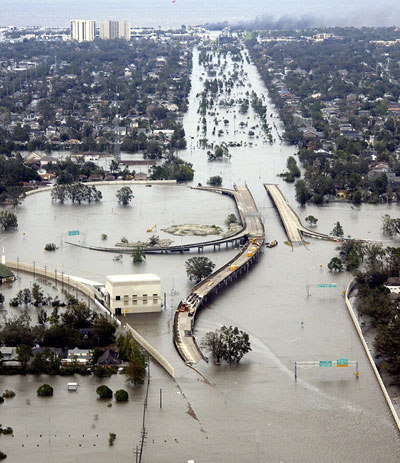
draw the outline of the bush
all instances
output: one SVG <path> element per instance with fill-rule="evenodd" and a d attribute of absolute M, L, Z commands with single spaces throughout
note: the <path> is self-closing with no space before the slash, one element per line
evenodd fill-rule
<path fill-rule="evenodd" d="M 58 248 L 57 247 L 55 243 L 48 243 L 46 244 L 44 249 L 47 251 L 54 251 Z"/>
<path fill-rule="evenodd" d="M 112 446 L 116 438 L 116 434 L 114 433 L 109 433 L 109 437 L 108 442 L 109 440 L 109 445 Z"/>
<path fill-rule="evenodd" d="M 97 366 L 95 369 L 94 375 L 99 378 L 103 378 L 110 377 L 113 373 L 112 369 L 110 369 L 106 367 L 101 366 Z"/>
<path fill-rule="evenodd" d="M 121 402 L 128 401 L 129 399 L 129 395 L 127 392 L 127 391 L 121 389 L 115 392 L 114 396 L 117 402 Z"/>
<path fill-rule="evenodd" d="M 50 385 L 46 384 L 44 384 L 38 388 L 37 391 L 37 395 L 43 397 L 53 396 L 53 389 Z"/>
<path fill-rule="evenodd" d="M 14 395 L 16 395 L 14 391 L 6 389 L 2 395 L 3 398 L 11 398 L 16 396 Z"/>
<path fill-rule="evenodd" d="M 101 399 L 107 399 L 112 398 L 113 394 L 113 391 L 105 385 L 101 385 L 96 389 L 96 393 L 100 396 Z"/>
<path fill-rule="evenodd" d="M 0 460 L 3 460 L 7 458 L 7 455 L 4 453 L 0 451 Z"/>
<path fill-rule="evenodd" d="M 4 398 L 2 397 L 0 397 L 0 404 L 3 403 L 4 403 Z"/>
<path fill-rule="evenodd" d="M 11 435 L 13 433 L 13 429 L 10 427 L 0 427 L 0 434 Z"/>

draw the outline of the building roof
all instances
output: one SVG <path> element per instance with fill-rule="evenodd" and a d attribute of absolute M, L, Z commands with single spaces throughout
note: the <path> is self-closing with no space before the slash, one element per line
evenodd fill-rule
<path fill-rule="evenodd" d="M 107 281 L 114 284 L 123 283 L 134 283 L 151 282 L 160 283 L 160 278 L 156 275 L 151 273 L 149 274 L 136 274 L 114 275 L 110 275 L 106 276 Z"/>
<path fill-rule="evenodd" d="M 98 358 L 97 365 L 118 365 L 122 362 L 117 358 L 117 355 L 114 350 L 108 349 Z"/>
<path fill-rule="evenodd" d="M 5 278 L 14 277 L 14 275 L 12 271 L 5 265 L 4 264 L 0 264 L 0 278 Z"/>

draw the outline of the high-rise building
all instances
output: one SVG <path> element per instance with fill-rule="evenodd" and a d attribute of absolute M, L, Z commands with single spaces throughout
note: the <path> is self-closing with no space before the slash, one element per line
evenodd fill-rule
<path fill-rule="evenodd" d="M 119 21 L 105 20 L 100 23 L 100 38 L 106 40 L 112 39 L 116 39 L 120 38 L 121 39 L 130 40 L 130 22 L 123 20 Z"/>
<path fill-rule="evenodd" d="M 95 20 L 71 20 L 71 36 L 72 40 L 77 40 L 78 42 L 91 41 L 95 39 Z"/>

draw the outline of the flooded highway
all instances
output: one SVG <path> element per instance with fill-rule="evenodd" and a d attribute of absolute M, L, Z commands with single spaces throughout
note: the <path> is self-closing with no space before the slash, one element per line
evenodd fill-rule
<path fill-rule="evenodd" d="M 177 244 L 194 241 L 192 236 L 176 237 L 162 232 L 160 228 L 183 223 L 214 224 L 223 227 L 227 214 L 236 213 L 233 201 L 225 196 L 188 189 L 188 185 L 143 187 L 134 185 L 135 198 L 129 207 L 118 206 L 115 197 L 116 186 L 99 187 L 105 197 L 101 203 L 88 205 L 53 204 L 47 192 L 31 196 L 18 208 L 19 230 L 1 236 L 7 258 L 51 266 L 68 273 L 102 282 L 107 274 L 155 272 L 160 276 L 167 304 L 161 314 L 130 315 L 126 319 L 174 365 L 176 374 L 174 381 L 152 362 L 147 427 L 148 434 L 143 461 L 148 462 L 264 462 L 400 462 L 400 449 L 398 432 L 345 306 L 342 293 L 352 277 L 350 273 L 334 274 L 328 272 L 326 265 L 335 254 L 335 243 L 311 240 L 308 246 L 290 247 L 284 244 L 287 239 L 279 218 L 263 187 L 263 183 L 277 183 L 288 201 L 302 219 L 310 213 L 319 219 L 317 231 L 328 233 L 339 219 L 347 236 L 382 240 L 381 218 L 384 213 L 396 214 L 398 205 L 381 206 L 363 205 L 355 209 L 346 202 L 300 208 L 294 198 L 294 187 L 277 175 L 285 170 L 287 157 L 295 153 L 295 148 L 280 142 L 281 125 L 276 112 L 266 97 L 274 144 L 266 140 L 258 117 L 250 106 L 247 114 L 240 114 L 238 105 L 214 108 L 218 115 L 206 114 L 208 142 L 246 142 L 247 146 L 230 147 L 230 160 L 210 162 L 199 141 L 205 136 L 199 131 L 198 94 L 202 91 L 207 74 L 195 49 L 189 109 L 183 120 L 189 148 L 180 155 L 195 166 L 194 185 L 205 184 L 210 176 L 221 175 L 225 188 L 246 183 L 254 198 L 264 224 L 267 241 L 277 239 L 279 246 L 265 250 L 260 260 L 247 275 L 229 286 L 201 310 L 196 319 L 196 338 L 223 325 L 236 326 L 249 333 L 253 350 L 237 365 L 223 365 L 201 362 L 196 367 L 203 377 L 183 364 L 172 343 L 171 320 L 176 306 L 192 289 L 185 273 L 186 255 L 149 255 L 144 263 L 134 266 L 129 255 L 116 263 L 110 254 L 71 247 L 65 244 L 67 231 L 79 229 L 81 243 L 104 245 L 100 234 L 107 233 L 107 244 L 115 244 L 124 235 L 131 241 L 148 239 L 147 228 L 157 223 L 156 234 Z M 124 378 L 120 376 L 105 380 L 79 377 L 79 394 L 66 392 L 67 377 L 0 377 L 2 389 L 12 388 L 18 395 L 1 406 L 2 424 L 14 427 L 15 437 L 2 436 L 2 448 L 13 462 L 28 457 L 32 463 L 81 461 L 102 463 L 114 459 L 134 459 L 133 452 L 139 437 L 145 388 L 129 388 L 130 403 L 109 408 L 96 400 L 95 387 L 104 382 L 114 389 L 124 387 Z M 255 67 L 244 60 L 237 65 L 243 69 L 244 86 L 234 86 L 230 97 L 237 100 L 253 89 L 259 96 L 267 94 Z M 359 362 L 360 378 L 356 378 L 353 368 L 299 368 L 297 383 L 294 379 L 294 361 L 335 360 L 343 357 Z M 230 260 L 236 251 L 230 248 L 220 252 L 204 251 L 219 267 Z M 45 382 L 55 386 L 55 396 L 47 401 L 35 397 L 36 386 Z M 211 133 L 215 118 L 228 120 L 222 137 Z M 42 251 L 46 242 L 55 242 L 60 248 L 52 254 Z M 118 434 L 114 447 L 108 447 L 107 438 L 109 431 Z M 234 64 L 228 53 L 224 73 L 233 72 Z M 335 282 L 337 288 L 318 288 L 316 284 Z M 256 127 L 249 147 L 248 127 Z M 163 409 L 159 405 L 159 388 L 163 389 Z M 241 121 L 248 126 L 242 130 L 238 128 Z"/>

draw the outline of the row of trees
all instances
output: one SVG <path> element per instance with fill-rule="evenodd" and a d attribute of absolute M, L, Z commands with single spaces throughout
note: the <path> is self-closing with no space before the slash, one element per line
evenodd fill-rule
<path fill-rule="evenodd" d="M 71 184 L 59 184 L 55 185 L 51 192 L 51 197 L 53 201 L 57 201 L 62 204 L 69 199 L 73 203 L 77 202 L 79 205 L 83 202 L 88 202 L 88 203 L 101 201 L 102 197 L 102 193 L 94 186 L 89 186 L 82 183 L 73 183 Z"/>

